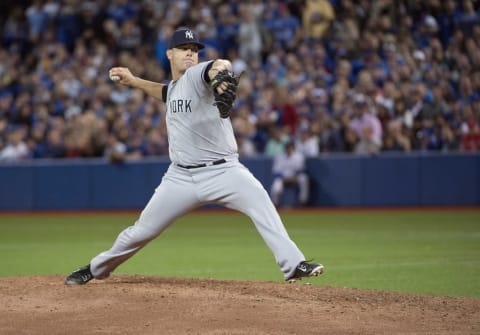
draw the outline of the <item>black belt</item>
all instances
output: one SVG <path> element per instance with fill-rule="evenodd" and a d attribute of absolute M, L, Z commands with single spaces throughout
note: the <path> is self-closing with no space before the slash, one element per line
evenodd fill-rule
<path fill-rule="evenodd" d="M 192 169 L 204 167 L 213 165 L 217 165 L 225 163 L 227 161 L 224 159 L 220 159 L 212 162 L 196 165 L 187 165 L 175 164 L 179 167 L 186 169 Z"/>

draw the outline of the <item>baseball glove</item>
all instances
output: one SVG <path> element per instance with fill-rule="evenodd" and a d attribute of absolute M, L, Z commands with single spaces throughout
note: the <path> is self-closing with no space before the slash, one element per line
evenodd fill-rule
<path fill-rule="evenodd" d="M 211 80 L 210 85 L 213 89 L 215 101 L 214 105 L 218 108 L 221 118 L 228 118 L 236 96 L 236 92 L 239 81 L 241 74 L 237 76 L 227 70 L 223 70 L 218 72 L 216 76 Z M 222 83 L 227 83 L 227 88 L 223 90 L 220 94 L 217 89 Z"/>

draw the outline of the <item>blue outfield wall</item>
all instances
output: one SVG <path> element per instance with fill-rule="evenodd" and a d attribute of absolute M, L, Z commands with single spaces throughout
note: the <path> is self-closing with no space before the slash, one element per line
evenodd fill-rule
<path fill-rule="evenodd" d="M 480 205 L 480 155 L 470 154 L 424 154 L 396 155 L 392 154 L 372 157 L 345 155 L 330 155 L 308 160 L 308 172 L 311 178 L 312 194 L 310 206 L 321 207 L 403 206 Z M 82 160 L 40 160 L 0 165 L 0 210 L 128 209 L 139 209 L 143 208 L 159 183 L 169 164 L 168 158 L 158 158 L 120 164 L 112 164 L 98 159 Z M 268 191 L 272 181 L 271 169 L 272 161 L 266 158 L 251 158 L 241 160 L 263 184 Z"/>

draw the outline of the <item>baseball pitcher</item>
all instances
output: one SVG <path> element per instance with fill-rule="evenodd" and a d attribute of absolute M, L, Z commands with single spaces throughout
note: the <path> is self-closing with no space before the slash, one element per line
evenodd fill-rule
<path fill-rule="evenodd" d="M 198 51 L 204 47 L 193 30 L 181 27 L 172 34 L 167 54 L 171 67 L 172 80 L 167 85 L 142 79 L 133 75 L 127 67 L 112 67 L 109 72 L 110 78 L 120 84 L 143 90 L 147 94 L 166 102 L 166 119 L 171 163 L 162 180 L 136 222 L 121 232 L 110 249 L 99 254 L 87 265 L 71 273 L 65 280 L 65 284 L 85 284 L 91 280 L 107 278 L 117 267 L 131 257 L 149 242 L 158 236 L 181 216 L 193 209 L 208 203 L 216 203 L 241 212 L 249 216 L 272 253 L 286 280 L 291 281 L 321 274 L 324 270 L 323 265 L 307 262 L 303 254 L 289 236 L 268 194 L 261 184 L 238 159 L 237 146 L 229 116 L 236 94 L 238 78 L 233 75 L 231 62 L 223 59 L 198 63 Z"/>

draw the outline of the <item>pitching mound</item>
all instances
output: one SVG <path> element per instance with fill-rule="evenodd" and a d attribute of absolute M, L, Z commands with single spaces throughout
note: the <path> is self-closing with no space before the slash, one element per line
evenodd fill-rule
<path fill-rule="evenodd" d="M 480 330 L 480 299 L 429 296 L 344 288 L 323 287 L 301 284 L 166 278 L 134 276 L 116 276 L 104 281 L 93 281 L 84 286 L 65 286 L 61 276 L 0 278 L 0 334 L 230 334 L 412 334 L 416 333 L 435 334 L 478 334 Z"/>

